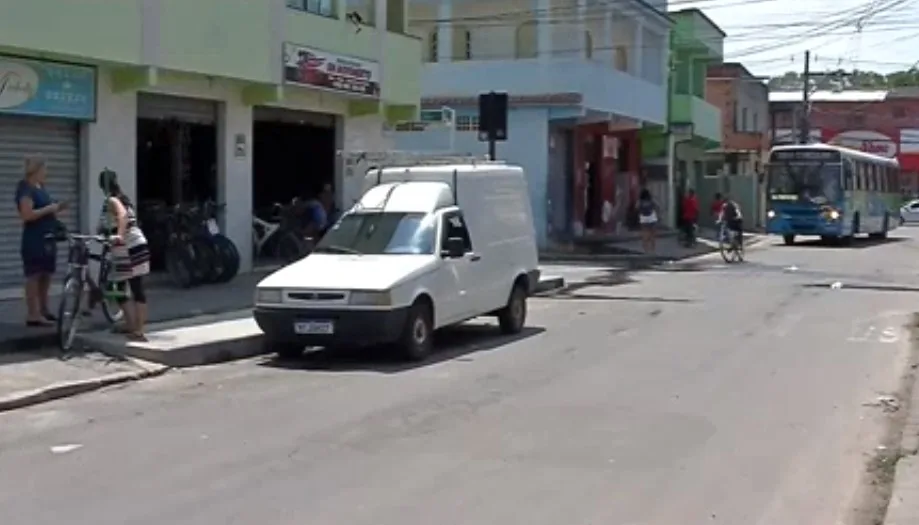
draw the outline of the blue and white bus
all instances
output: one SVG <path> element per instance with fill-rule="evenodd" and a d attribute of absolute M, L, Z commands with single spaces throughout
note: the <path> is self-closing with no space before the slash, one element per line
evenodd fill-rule
<path fill-rule="evenodd" d="M 857 234 L 867 234 L 871 237 L 884 238 L 888 232 L 899 225 L 898 207 L 900 198 L 899 185 L 899 163 L 895 160 L 837 146 L 822 144 L 775 146 L 770 152 L 767 167 L 767 233 L 782 235 L 786 244 L 793 244 L 797 236 L 818 236 L 825 241 L 840 241 L 847 244 Z"/>

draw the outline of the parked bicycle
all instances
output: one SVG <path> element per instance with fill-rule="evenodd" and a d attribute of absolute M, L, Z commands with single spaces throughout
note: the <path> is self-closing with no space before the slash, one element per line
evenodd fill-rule
<path fill-rule="evenodd" d="M 96 303 L 101 304 L 104 316 L 112 324 L 124 317 L 118 301 L 124 296 L 108 282 L 108 277 L 112 269 L 112 264 L 108 256 L 112 245 L 106 235 L 81 235 L 64 232 L 60 234 L 50 234 L 47 238 L 51 241 L 58 242 L 64 240 L 68 241 L 68 271 L 65 277 L 58 312 L 56 328 L 58 344 L 61 350 L 70 351 L 80 323 L 84 292 L 88 290 L 90 309 Z M 89 261 L 99 261 L 99 276 L 94 280 L 89 269 Z M 89 247 L 90 242 L 101 244 L 103 250 L 98 254 L 91 253 Z"/>
<path fill-rule="evenodd" d="M 192 204 L 169 206 L 164 203 L 145 203 L 141 215 L 141 223 L 150 243 L 154 267 L 165 268 L 177 286 L 187 288 L 200 284 L 223 283 L 231 280 L 237 275 L 240 265 L 240 256 L 236 247 L 230 239 L 220 233 L 217 218 L 224 206 L 211 202 L 200 205 Z"/>
<path fill-rule="evenodd" d="M 719 224 L 719 251 L 724 261 L 728 263 L 743 262 L 744 258 L 744 245 L 742 232 L 737 232 L 731 231 L 727 228 L 727 224 L 722 220 Z"/>
<path fill-rule="evenodd" d="M 301 259 L 310 253 L 314 244 L 313 240 L 305 235 L 305 226 L 306 204 L 295 197 L 287 206 L 275 202 L 269 212 L 261 214 L 257 213 L 253 215 L 253 252 L 256 259 L 267 252 L 274 258 L 286 264 Z"/>

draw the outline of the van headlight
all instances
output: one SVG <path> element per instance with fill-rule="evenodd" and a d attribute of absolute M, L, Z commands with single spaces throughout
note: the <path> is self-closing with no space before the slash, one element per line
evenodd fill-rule
<path fill-rule="evenodd" d="M 775 218 L 776 214 L 774 210 L 768 210 L 767 213 L 767 218 L 771 219 Z"/>
<path fill-rule="evenodd" d="M 282 289 L 262 288 L 256 288 L 255 304 L 281 304 L 283 299 Z"/>
<path fill-rule="evenodd" d="M 390 291 L 352 291 L 349 296 L 349 304 L 357 306 L 389 306 L 392 304 Z"/>
<path fill-rule="evenodd" d="M 839 212 L 836 210 L 830 210 L 828 214 L 828 218 L 831 220 L 837 220 L 841 217 L 840 216 Z"/>

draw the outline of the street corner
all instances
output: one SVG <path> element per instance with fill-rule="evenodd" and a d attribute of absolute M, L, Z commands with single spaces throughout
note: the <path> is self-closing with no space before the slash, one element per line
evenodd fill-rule
<path fill-rule="evenodd" d="M 105 387 L 161 375 L 167 371 L 167 367 L 128 358 L 119 358 L 93 352 L 62 355 L 54 351 L 36 351 L 11 353 L 0 355 L 0 412 L 15 410 L 55 400 L 87 393 Z"/>
<path fill-rule="evenodd" d="M 533 292 L 534 295 L 538 295 L 550 293 L 562 289 L 566 286 L 566 281 L 564 277 L 560 276 L 544 276 L 540 278 Z"/>

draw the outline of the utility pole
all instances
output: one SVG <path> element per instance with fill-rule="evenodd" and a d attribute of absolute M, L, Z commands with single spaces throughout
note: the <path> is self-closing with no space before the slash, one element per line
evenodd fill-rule
<path fill-rule="evenodd" d="M 803 79 L 803 93 L 801 113 L 799 144 L 806 144 L 810 142 L 810 128 L 809 124 L 810 102 L 810 80 L 811 76 L 810 69 L 810 50 L 805 52 Z"/>

